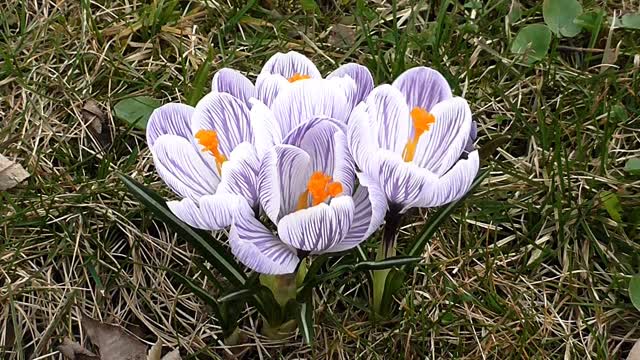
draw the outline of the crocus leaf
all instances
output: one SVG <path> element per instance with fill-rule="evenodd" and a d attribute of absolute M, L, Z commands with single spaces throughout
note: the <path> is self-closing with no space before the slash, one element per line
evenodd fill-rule
<path fill-rule="evenodd" d="M 629 285 L 629 290 L 628 288 L 630 298 L 632 302 L 636 309 L 640 310 L 640 274 L 635 274 L 631 279 Z"/>
<path fill-rule="evenodd" d="M 547 54 L 551 41 L 551 33 L 548 27 L 543 24 L 531 24 L 521 29 L 516 36 L 511 47 L 511 52 L 515 54 L 525 55 L 525 60 L 530 64 L 543 59 Z"/>
<path fill-rule="evenodd" d="M 400 289 L 404 284 L 404 282 L 406 275 L 405 271 L 393 269 L 387 274 L 384 286 L 384 290 L 380 305 L 379 312 L 380 315 L 387 315 L 391 313 L 392 306 L 393 302 L 393 297 Z"/>
<path fill-rule="evenodd" d="M 640 29 L 640 13 L 637 13 L 633 14 L 626 14 L 621 17 L 620 21 L 621 27 L 629 29 Z"/>
<path fill-rule="evenodd" d="M 309 345 L 313 345 L 314 336 L 314 329 L 313 308 L 310 302 L 312 298 L 308 298 L 308 301 L 305 301 L 299 304 L 299 309 L 297 318 L 299 330 L 300 330 L 306 343 Z"/>
<path fill-rule="evenodd" d="M 200 254 L 204 258 L 225 276 L 225 278 L 235 286 L 242 287 L 245 283 L 247 278 L 240 265 L 235 261 L 231 253 L 209 234 L 207 232 L 194 229 L 184 223 L 173 214 L 167 206 L 165 201 L 156 193 L 126 175 L 120 175 L 121 180 L 125 183 L 129 191 L 161 220 L 180 235 L 180 238 L 185 240 L 198 249 Z"/>
<path fill-rule="evenodd" d="M 617 222 L 622 222 L 622 215 L 623 210 L 621 204 L 617 195 L 609 191 L 604 191 L 600 193 L 600 199 L 607 212 L 612 219 Z"/>
<path fill-rule="evenodd" d="M 420 256 L 397 256 L 375 261 L 368 261 L 360 262 L 354 265 L 354 270 L 356 271 L 379 270 L 388 269 L 396 267 L 399 267 L 419 262 L 423 258 Z"/>
<path fill-rule="evenodd" d="M 628 159 L 625 165 L 624 170 L 629 173 L 633 175 L 640 175 L 640 158 L 630 158 L 632 159 Z"/>
<path fill-rule="evenodd" d="M 179 282 L 190 290 L 195 295 L 207 304 L 210 308 L 216 318 L 222 320 L 222 315 L 219 302 L 208 292 L 195 283 L 191 279 L 176 271 L 171 271 L 172 276 L 176 278 Z"/>
<path fill-rule="evenodd" d="M 575 22 L 576 18 L 581 15 L 583 10 L 581 4 L 576 0 L 544 0 L 543 5 L 543 18 L 550 30 L 558 36 L 574 37 L 581 31 L 581 27 Z"/>
<path fill-rule="evenodd" d="M 233 291 L 219 298 L 218 299 L 217 301 L 221 303 L 235 301 L 245 299 L 251 297 L 255 292 L 254 290 L 250 289 L 238 289 L 240 290 Z"/>
<path fill-rule="evenodd" d="M 474 189 L 482 183 L 482 182 L 489 174 L 489 170 L 481 171 L 471 185 L 469 190 L 464 197 L 441 208 L 429 218 L 428 222 L 424 226 L 420 233 L 408 248 L 407 255 L 413 257 L 421 256 L 427 243 L 443 222 L 448 219 L 451 214 L 462 201 L 473 192 Z M 403 269 L 407 267 L 406 264 Z"/>
<path fill-rule="evenodd" d="M 145 130 L 151 113 L 161 105 L 159 101 L 148 96 L 137 96 L 124 99 L 118 102 L 114 107 L 114 112 L 116 117 L 121 120 L 139 129 Z"/>

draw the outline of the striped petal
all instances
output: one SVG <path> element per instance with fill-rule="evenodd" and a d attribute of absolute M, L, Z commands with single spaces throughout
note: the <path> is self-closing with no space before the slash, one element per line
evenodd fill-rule
<path fill-rule="evenodd" d="M 192 139 L 191 124 L 191 118 L 195 109 L 187 105 L 176 103 L 170 103 L 162 106 L 154 110 L 149 119 L 147 126 L 146 135 L 147 142 L 150 149 L 154 145 L 156 140 L 163 135 L 176 135 L 188 139 Z"/>
<path fill-rule="evenodd" d="M 266 73 L 262 73 L 258 75 L 256 82 L 256 86 L 257 98 L 269 107 L 272 105 L 274 100 L 283 88 L 291 85 L 282 75 Z"/>
<path fill-rule="evenodd" d="M 159 175 L 172 190 L 181 197 L 196 200 L 202 196 L 215 193 L 219 180 L 218 176 L 214 173 L 211 167 L 206 165 L 191 142 L 184 138 L 177 135 L 163 135 L 158 138 L 151 149 L 156 169 Z"/>
<path fill-rule="evenodd" d="M 350 117 L 348 125 L 347 138 L 349 148 L 357 166 L 362 171 L 371 175 L 377 175 L 378 168 L 375 155 L 379 148 L 377 141 L 377 128 L 370 117 L 367 111 L 367 104 L 361 103 L 355 108 Z"/>
<path fill-rule="evenodd" d="M 218 190 L 218 194 L 234 194 L 242 196 L 252 208 L 257 208 L 258 203 L 257 176 L 259 168 L 259 161 L 254 148 L 251 144 L 245 142 L 237 146 L 231 154 L 228 160 L 222 166 L 222 174 Z"/>
<path fill-rule="evenodd" d="M 300 75 L 305 75 L 314 78 L 321 78 L 321 75 L 316 66 L 305 56 L 299 53 L 292 51 L 285 53 L 277 53 L 268 60 L 262 68 L 261 73 L 275 74 L 283 76 L 286 80 L 297 74 Z"/>
<path fill-rule="evenodd" d="M 294 250 L 288 246 L 275 236 L 259 221 L 253 217 L 247 217 L 236 221 L 232 226 L 229 235 L 229 244 L 234 255 L 244 264 L 249 268 L 259 273 L 274 275 L 293 273 L 296 270 L 299 260 Z"/>
<path fill-rule="evenodd" d="M 467 103 L 463 98 L 457 97 L 439 103 L 431 110 L 436 120 L 429 130 L 420 137 L 416 150 L 416 154 L 413 161 L 419 166 L 427 169 L 439 176 L 447 172 L 460 157 L 466 146 L 470 138 L 473 124 L 471 112 Z"/>
<path fill-rule="evenodd" d="M 368 116 L 372 119 L 373 123 L 377 130 L 378 142 L 381 148 L 401 154 L 411 134 L 412 126 L 408 108 L 402 95 L 397 89 L 389 85 L 382 85 L 375 88 L 367 98 L 366 100 Z"/>
<path fill-rule="evenodd" d="M 249 116 L 249 110 L 244 102 L 226 93 L 220 93 L 212 92 L 199 101 L 195 109 L 192 120 L 191 129 L 194 136 L 199 130 L 213 130 L 217 132 L 222 154 L 228 157 L 235 147 L 242 142 L 253 142 L 253 133 L 250 125 Z"/>
<path fill-rule="evenodd" d="M 182 221 L 193 227 L 206 230 L 220 230 L 230 225 L 235 221 L 239 219 L 253 216 L 253 213 L 247 204 L 245 199 L 237 195 L 221 194 L 203 196 L 196 202 L 190 199 L 184 199 L 180 201 L 171 201 L 166 203 L 169 209 Z"/>
<path fill-rule="evenodd" d="M 349 63 L 341 66 L 328 75 L 326 79 L 332 79 L 338 77 L 342 77 L 347 76 L 354 80 L 356 85 L 356 93 L 352 100 L 351 106 L 354 107 L 366 98 L 373 89 L 374 85 L 373 77 L 368 69 L 364 66 L 353 63 Z"/>
<path fill-rule="evenodd" d="M 362 173 L 358 173 L 359 186 L 354 195 L 353 198 L 355 208 L 353 222 L 347 234 L 343 240 L 326 251 L 329 252 L 336 252 L 348 250 L 356 246 L 366 239 L 378 229 L 383 222 L 387 209 L 387 201 L 384 193 L 376 181 Z"/>
<path fill-rule="evenodd" d="M 427 67 L 415 67 L 404 72 L 393 82 L 393 86 L 399 89 L 406 98 L 406 102 L 409 108 L 420 107 L 429 111 L 438 103 L 451 98 L 452 96 L 451 88 L 445 78 L 437 71 Z"/>
<path fill-rule="evenodd" d="M 306 185 L 311 174 L 311 158 L 305 151 L 296 147 L 289 145 L 276 145 L 266 153 L 261 162 L 258 178 L 258 186 L 260 202 L 268 217 L 275 223 L 283 216 L 295 211 L 300 196 L 306 189 Z"/>
<path fill-rule="evenodd" d="M 420 202 L 415 206 L 424 207 L 435 207 L 444 205 L 462 198 L 468 191 L 476 176 L 479 169 L 479 160 L 478 151 L 473 151 L 467 155 L 467 159 L 461 159 L 445 174 L 432 186 L 423 188 Z"/>
<path fill-rule="evenodd" d="M 341 183 L 343 187 L 343 193 L 351 195 L 353 189 L 355 174 L 355 170 L 353 160 L 348 150 L 344 124 L 328 118 L 315 118 L 300 125 L 293 130 L 283 139 L 283 143 L 292 145 L 302 149 L 308 153 L 311 158 L 311 167 L 312 171 L 320 171 L 327 175 L 333 177 L 333 180 Z"/>
<path fill-rule="evenodd" d="M 280 125 L 282 134 L 286 134 L 297 126 L 315 117 L 326 117 L 346 122 L 351 111 L 350 104 L 348 100 L 347 92 L 349 88 L 346 83 L 328 80 L 309 79 L 297 81 L 284 89 L 274 101 L 272 107 L 276 119 Z M 352 85 L 354 80 L 347 79 Z M 355 90 L 355 85 L 351 88 Z"/>
<path fill-rule="evenodd" d="M 255 86 L 251 83 L 252 82 L 239 72 L 235 70 L 227 68 L 222 68 L 214 76 L 212 82 L 212 92 L 227 93 L 244 102 L 249 107 L 249 99 L 256 97 L 256 91 Z"/>
<path fill-rule="evenodd" d="M 278 223 L 278 233 L 283 242 L 297 249 L 319 253 L 323 252 L 343 240 L 352 224 L 354 213 L 354 204 L 352 198 L 348 196 L 340 196 L 331 200 L 329 204 L 324 203 L 305 209 L 294 212 L 282 218 Z"/>
<path fill-rule="evenodd" d="M 259 159 L 261 159 L 268 150 L 275 145 L 282 143 L 282 136 L 279 125 L 277 122 L 273 113 L 265 104 L 256 99 L 252 99 L 251 104 L 250 119 L 254 134 L 254 144 Z"/>

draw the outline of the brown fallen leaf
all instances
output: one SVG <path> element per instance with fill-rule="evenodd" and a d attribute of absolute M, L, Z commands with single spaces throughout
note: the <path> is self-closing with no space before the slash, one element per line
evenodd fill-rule
<path fill-rule="evenodd" d="M 627 358 L 627 360 L 640 360 L 640 340 L 638 340 L 631 349 Z"/>
<path fill-rule="evenodd" d="M 109 146 L 111 142 L 107 116 L 96 101 L 92 99 L 88 99 L 84 104 L 80 112 L 83 122 L 89 131 L 98 142 L 100 146 L 104 148 Z"/>
<path fill-rule="evenodd" d="M 332 28 L 329 34 L 328 43 L 333 46 L 337 48 L 347 48 L 352 47 L 356 39 L 356 32 L 354 28 L 346 25 L 340 24 L 335 24 Z"/>
<path fill-rule="evenodd" d="M 617 60 L 620 50 L 621 40 L 614 49 L 612 46 L 612 42 L 613 32 L 615 28 L 614 24 L 616 23 L 617 14 L 614 10 L 613 20 L 609 30 L 602 59 L 602 65 L 600 68 L 600 73 L 601 73 L 614 66 L 614 65 Z"/>
<path fill-rule="evenodd" d="M 0 155 L 0 192 L 14 187 L 18 184 L 26 179 L 30 176 L 28 172 L 19 164 L 13 162 L 8 159 L 2 155 Z"/>
<path fill-rule="evenodd" d="M 58 350 L 67 358 L 73 360 L 100 360 L 100 358 L 95 354 L 86 349 L 76 342 L 65 338 L 60 346 L 58 346 Z"/>

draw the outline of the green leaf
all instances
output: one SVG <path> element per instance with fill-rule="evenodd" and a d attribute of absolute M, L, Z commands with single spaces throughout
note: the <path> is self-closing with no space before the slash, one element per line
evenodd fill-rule
<path fill-rule="evenodd" d="M 306 343 L 309 345 L 313 345 L 314 336 L 314 326 L 313 311 L 312 304 L 307 301 L 299 303 L 299 310 L 297 318 L 299 330 L 300 330 Z"/>
<path fill-rule="evenodd" d="M 532 24 L 521 29 L 516 36 L 511 47 L 511 52 L 515 54 L 525 55 L 525 60 L 530 64 L 543 59 L 547 54 L 551 41 L 551 31 L 543 24 Z"/>
<path fill-rule="evenodd" d="M 623 210 L 620 202 L 618 196 L 614 193 L 608 191 L 604 191 L 600 193 L 600 199 L 611 219 L 617 222 L 622 222 L 622 215 Z"/>
<path fill-rule="evenodd" d="M 228 302 L 233 301 L 245 299 L 253 296 L 254 294 L 254 290 L 244 288 L 246 289 L 241 289 L 234 291 L 231 292 L 221 297 L 216 300 L 220 303 Z"/>
<path fill-rule="evenodd" d="M 512 0 L 511 3 L 509 10 L 508 15 L 507 14 L 510 23 L 512 24 L 518 21 L 522 17 L 522 13 L 521 4 L 516 0 Z"/>
<path fill-rule="evenodd" d="M 489 174 L 489 170 L 481 171 L 471 185 L 469 190 L 464 197 L 441 208 L 434 214 L 430 217 L 428 221 L 424 226 L 421 232 L 415 239 L 412 244 L 408 248 L 407 255 L 414 257 L 421 256 L 427 243 L 443 222 L 448 219 L 451 214 L 464 199 L 472 193 L 474 189 L 482 183 L 482 182 Z"/>
<path fill-rule="evenodd" d="M 304 11 L 308 13 L 315 13 L 319 8 L 315 0 L 300 0 L 301 6 Z"/>
<path fill-rule="evenodd" d="M 640 13 L 637 13 L 633 14 L 626 14 L 621 17 L 620 21 L 621 27 L 629 29 L 640 29 Z"/>
<path fill-rule="evenodd" d="M 191 84 L 191 89 L 189 93 L 188 100 L 188 104 L 195 107 L 199 100 L 204 96 L 205 92 L 205 86 L 209 84 L 210 78 L 210 69 L 215 55 L 213 50 L 211 48 L 208 53 L 207 57 L 204 61 L 199 67 L 195 75 Z"/>
<path fill-rule="evenodd" d="M 118 102 L 114 107 L 114 112 L 116 117 L 121 120 L 139 129 L 145 130 L 150 116 L 153 111 L 161 105 L 159 101 L 148 96 L 139 96 L 135 97 L 127 98 Z"/>
<path fill-rule="evenodd" d="M 359 271 L 378 270 L 389 269 L 395 267 L 399 267 L 419 262 L 422 258 L 422 256 L 396 256 L 380 260 L 372 261 L 366 261 L 360 262 L 354 265 L 353 268 L 354 271 Z"/>
<path fill-rule="evenodd" d="M 182 238 L 198 249 L 201 256 L 202 256 L 225 276 L 225 278 L 235 286 L 239 287 L 244 286 L 247 278 L 243 271 L 241 266 L 235 261 L 233 255 L 208 233 L 203 231 L 196 230 L 185 224 L 172 213 L 166 205 L 166 202 L 157 194 L 131 178 L 125 175 L 120 175 L 120 179 L 124 182 L 130 192 L 141 202 L 147 207 L 161 220 L 176 232 Z"/>
<path fill-rule="evenodd" d="M 637 274 L 632 277 L 629 284 L 629 295 L 633 304 L 637 310 L 640 310 L 640 274 Z"/>
<path fill-rule="evenodd" d="M 640 175 L 640 158 L 630 158 L 632 159 L 628 159 L 625 165 L 624 170 L 629 173 L 635 175 Z"/>
<path fill-rule="evenodd" d="M 600 9 L 590 11 L 582 14 L 577 17 L 574 22 L 579 26 L 593 33 L 599 32 L 602 26 L 604 19 L 605 12 Z"/>
<path fill-rule="evenodd" d="M 581 31 L 581 27 L 575 22 L 576 18 L 581 15 L 583 10 L 581 4 L 576 0 L 544 0 L 543 5 L 543 18 L 550 30 L 558 36 L 574 37 Z"/>
<path fill-rule="evenodd" d="M 381 301 L 379 312 L 380 315 L 387 315 L 391 313 L 393 301 L 393 295 L 397 293 L 403 286 L 406 275 L 405 271 L 392 269 L 387 275 L 386 278 L 383 295 Z"/>

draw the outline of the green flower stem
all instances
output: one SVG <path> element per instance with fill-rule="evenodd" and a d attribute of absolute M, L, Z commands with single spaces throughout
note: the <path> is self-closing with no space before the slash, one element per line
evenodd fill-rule
<path fill-rule="evenodd" d="M 396 255 L 396 240 L 401 223 L 402 217 L 397 208 L 392 206 L 387 213 L 383 233 L 383 240 L 378 248 L 376 260 L 382 260 Z M 376 270 L 372 271 L 372 305 L 375 313 L 381 315 L 381 308 L 382 300 L 384 296 L 386 280 L 390 269 L 385 269 L 383 270 Z"/>
<path fill-rule="evenodd" d="M 288 301 L 296 298 L 296 273 L 280 275 L 260 275 L 260 283 L 271 290 L 276 300 L 280 305 L 284 309 Z"/>

